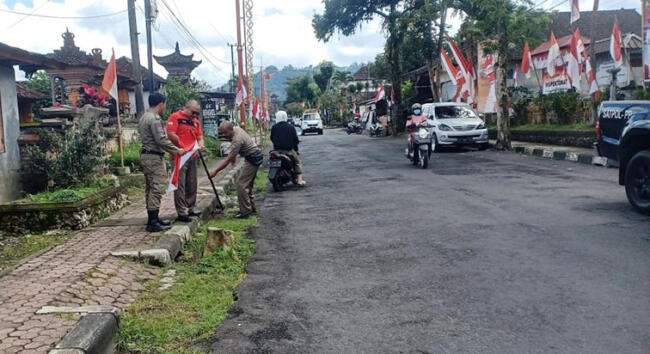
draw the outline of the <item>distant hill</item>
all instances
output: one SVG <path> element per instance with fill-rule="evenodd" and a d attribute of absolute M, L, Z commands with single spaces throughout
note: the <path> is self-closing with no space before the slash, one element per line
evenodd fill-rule
<path fill-rule="evenodd" d="M 266 90 L 272 94 L 276 94 L 281 102 L 286 101 L 286 86 L 288 81 L 297 77 L 307 74 L 313 74 L 318 68 L 318 66 L 311 66 L 299 68 L 289 65 L 279 69 L 275 66 L 270 66 L 265 69 L 266 73 L 271 75 L 271 79 L 266 81 Z M 362 63 L 355 63 L 347 67 L 337 67 L 337 70 L 342 71 L 347 71 L 353 74 L 366 64 Z M 254 78 L 256 95 L 259 95 L 260 89 L 260 72 L 256 73 Z M 226 91 L 229 89 L 227 84 L 218 89 Z"/>

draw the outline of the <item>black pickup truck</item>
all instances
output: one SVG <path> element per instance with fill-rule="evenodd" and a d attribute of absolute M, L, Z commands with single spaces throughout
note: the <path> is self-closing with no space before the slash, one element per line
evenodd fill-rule
<path fill-rule="evenodd" d="M 598 154 L 601 156 L 618 161 L 619 165 L 619 184 L 625 185 L 628 200 L 639 212 L 650 215 L 650 101 L 607 101 L 602 103 L 599 109 L 598 121 L 596 129 Z"/>

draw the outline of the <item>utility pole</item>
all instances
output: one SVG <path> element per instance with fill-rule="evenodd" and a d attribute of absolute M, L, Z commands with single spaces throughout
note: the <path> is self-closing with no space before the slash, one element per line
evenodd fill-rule
<path fill-rule="evenodd" d="M 138 119 L 144 112 L 143 91 L 142 86 L 142 77 L 140 71 L 141 67 L 140 65 L 139 48 L 136 17 L 135 6 L 135 0 L 127 0 L 128 8 L 128 13 L 132 58 L 133 74 L 137 82 L 135 88 L 136 112 Z"/>
<path fill-rule="evenodd" d="M 232 74 L 231 87 L 231 91 L 234 92 L 235 90 L 235 69 L 234 52 L 234 48 L 238 47 L 237 46 L 236 44 L 226 44 L 230 47 L 231 51 Z"/>
<path fill-rule="evenodd" d="M 155 91 L 154 84 L 154 73 L 153 69 L 152 48 L 152 21 L 153 23 L 151 8 L 151 0 L 145 0 L 145 8 L 146 26 L 147 48 L 147 59 L 149 71 L 148 75 L 149 87 L 149 92 L 150 94 Z"/>
<path fill-rule="evenodd" d="M 595 45 L 597 40 L 595 37 L 595 19 L 599 6 L 599 0 L 594 0 L 593 10 L 591 22 L 590 27 L 591 42 L 590 43 L 590 56 L 589 60 L 591 60 L 592 64 L 592 69 L 594 72 L 594 76 L 595 76 L 597 69 L 595 53 Z M 592 106 L 592 113 L 590 119 L 590 123 L 593 127 L 596 125 L 597 113 L 595 102 Z"/>
<path fill-rule="evenodd" d="M 239 80 L 243 80 L 243 55 L 242 51 L 243 51 L 241 39 L 241 19 L 240 0 L 235 0 L 236 4 L 237 36 L 238 65 Z M 240 120 L 243 128 L 245 129 L 245 109 L 243 103 L 240 106 Z M 250 93 L 247 95 L 249 96 L 252 94 Z"/>

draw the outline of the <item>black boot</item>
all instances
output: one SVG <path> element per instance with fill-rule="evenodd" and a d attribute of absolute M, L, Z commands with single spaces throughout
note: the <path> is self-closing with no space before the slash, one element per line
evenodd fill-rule
<path fill-rule="evenodd" d="M 158 218 L 159 211 L 157 210 L 151 210 L 153 211 L 148 211 L 148 217 L 149 219 L 148 224 L 146 230 L 148 232 L 159 232 L 164 231 L 170 229 L 170 227 L 169 226 L 165 226 L 161 224 Z"/>

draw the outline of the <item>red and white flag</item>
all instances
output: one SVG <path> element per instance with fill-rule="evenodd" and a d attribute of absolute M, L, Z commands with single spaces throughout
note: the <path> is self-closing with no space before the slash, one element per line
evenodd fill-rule
<path fill-rule="evenodd" d="M 199 145 L 198 140 L 192 149 L 187 151 L 185 155 L 181 156 L 177 154 L 173 154 L 174 164 L 174 169 L 171 176 L 168 188 L 168 191 L 176 191 L 178 188 L 178 183 L 179 175 L 180 171 L 183 167 L 194 155 L 199 149 Z M 186 147 L 182 147 L 185 149 Z"/>
<path fill-rule="evenodd" d="M 457 77 L 459 72 L 453 64 L 450 59 L 446 51 L 447 50 L 442 49 L 441 52 L 441 61 L 444 69 L 448 74 L 451 80 L 454 85 L 458 86 Z"/>
<path fill-rule="evenodd" d="M 600 95 L 600 91 L 595 78 L 595 74 L 592 67 L 591 68 L 590 59 L 586 60 L 586 70 L 588 78 L 589 88 L 589 94 L 594 96 L 595 99 L 598 100 Z"/>
<path fill-rule="evenodd" d="M 530 79 L 533 68 L 532 67 L 532 58 L 530 48 L 528 42 L 525 43 L 524 52 L 522 58 L 521 68 L 522 72 L 526 75 L 526 78 Z"/>
<path fill-rule="evenodd" d="M 260 105 L 259 98 L 256 98 L 256 100 L 254 104 L 252 109 L 252 113 L 251 117 L 252 117 L 258 120 L 260 119 Z"/>
<path fill-rule="evenodd" d="M 384 85 L 381 85 L 381 86 L 374 99 L 375 101 L 376 102 L 381 100 L 385 98 L 385 90 Z"/>
<path fill-rule="evenodd" d="M 567 74 L 572 87 L 576 88 L 576 90 L 580 90 L 580 86 L 581 68 L 580 62 L 581 58 L 579 53 L 578 46 L 579 32 L 575 32 L 573 36 L 572 36 L 567 65 Z"/>
<path fill-rule="evenodd" d="M 460 97 L 471 99 L 471 94 L 472 78 L 471 69 L 469 63 L 465 58 L 456 43 L 451 39 L 449 39 L 449 43 L 452 50 L 452 54 L 459 65 L 460 73 L 462 77 L 463 84 L 460 90 Z"/>
<path fill-rule="evenodd" d="M 519 87 L 520 84 L 519 79 L 519 66 L 517 63 L 513 74 L 514 88 Z"/>
<path fill-rule="evenodd" d="M 357 107 L 356 102 L 353 102 L 352 108 L 352 112 L 355 113 L 356 113 L 356 111 Z"/>
<path fill-rule="evenodd" d="M 239 81 L 237 93 L 236 98 L 236 106 L 240 106 L 246 99 L 247 97 L 247 93 L 245 85 L 243 85 L 243 81 L 240 79 Z"/>
<path fill-rule="evenodd" d="M 623 65 L 622 46 L 621 34 L 619 28 L 617 19 L 615 20 L 610 41 L 610 54 L 615 63 L 615 67 L 618 68 Z"/>
<path fill-rule="evenodd" d="M 118 98 L 117 72 L 116 69 L 116 61 L 114 51 L 106 69 L 102 83 L 102 89 L 106 92 L 112 97 L 117 100 Z"/>
<path fill-rule="evenodd" d="M 547 65 L 547 71 L 550 77 L 554 77 L 556 70 L 556 63 L 557 59 L 561 57 L 560 48 L 558 44 L 555 36 L 553 32 L 551 32 L 550 47 L 548 52 Z"/>
<path fill-rule="evenodd" d="M 580 19 L 579 0 L 571 0 L 571 15 L 570 24 L 572 24 Z"/>

